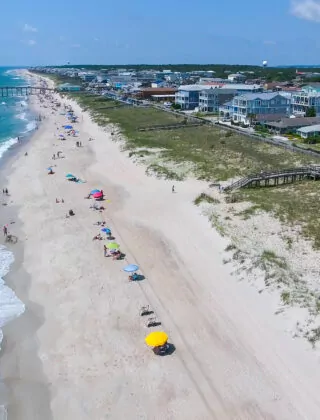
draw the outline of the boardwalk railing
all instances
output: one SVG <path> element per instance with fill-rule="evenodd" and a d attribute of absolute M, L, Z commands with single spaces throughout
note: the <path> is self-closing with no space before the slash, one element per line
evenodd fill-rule
<path fill-rule="evenodd" d="M 265 186 L 270 185 L 270 180 L 274 180 L 274 185 L 278 185 L 281 178 L 282 178 L 285 184 L 290 178 L 292 183 L 293 182 L 298 179 L 308 178 L 319 179 L 320 177 L 320 166 L 308 166 L 302 167 L 292 168 L 269 172 L 263 172 L 256 174 L 252 174 L 237 181 L 231 184 L 224 189 L 226 191 L 230 191 L 235 190 L 240 188 L 256 186 L 261 186 L 261 182 Z"/>

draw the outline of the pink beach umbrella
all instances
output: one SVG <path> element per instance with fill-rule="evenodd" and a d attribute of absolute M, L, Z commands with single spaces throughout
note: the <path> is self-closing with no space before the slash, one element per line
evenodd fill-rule
<path fill-rule="evenodd" d="M 102 192 L 98 192 L 94 194 L 93 193 L 93 198 L 98 199 L 104 198 L 103 197 L 103 193 Z"/>

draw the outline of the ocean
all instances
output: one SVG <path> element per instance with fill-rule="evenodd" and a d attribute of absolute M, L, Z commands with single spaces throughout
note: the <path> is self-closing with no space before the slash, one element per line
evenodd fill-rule
<path fill-rule="evenodd" d="M 28 106 L 28 98 L 22 97 L 4 98 L 0 97 L 0 164 L 6 151 L 19 141 L 23 141 L 36 126 L 35 118 Z M 14 260 L 14 255 L 4 246 L 0 245 L 0 349 L 3 336 L 2 327 L 23 313 L 25 309 L 24 305 L 10 288 L 6 286 L 3 277 L 9 272 L 10 266 Z M 25 86 L 30 83 L 17 74 L 17 69 L 7 68 L 0 67 L 0 86 Z M 0 419 L 1 417 L 1 409 L 0 411 Z"/>

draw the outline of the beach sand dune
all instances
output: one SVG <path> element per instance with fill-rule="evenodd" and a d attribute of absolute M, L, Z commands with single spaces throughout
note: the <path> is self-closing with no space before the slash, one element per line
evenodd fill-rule
<path fill-rule="evenodd" d="M 192 180 L 177 184 L 175 195 L 171 191 L 171 183 L 147 177 L 142 167 L 134 165 L 111 139 L 110 133 L 101 131 L 84 112 L 78 126 L 83 147 L 77 149 L 73 138 L 60 143 L 54 135 L 57 131 L 54 123 L 63 124 L 66 118 L 48 113 L 48 117 L 29 145 L 29 155 L 20 154 L 15 161 L 9 180 L 9 187 L 22 224 L 20 235 L 24 245 L 23 268 L 26 274 L 20 278 L 29 284 L 28 290 L 16 284 L 17 295 L 27 304 L 27 313 L 6 328 L 7 346 L 1 360 L 1 369 L 10 388 L 9 419 L 64 419 L 91 420 L 132 418 L 137 419 L 237 419 L 318 420 L 320 404 L 317 355 L 304 342 L 295 341 L 283 332 L 282 321 L 273 315 L 274 303 L 268 294 L 258 295 L 255 289 L 237 280 L 222 261 L 223 252 L 228 242 L 213 229 L 192 202 L 206 184 Z M 147 328 L 138 310 L 145 305 L 149 305 L 175 348 L 171 355 L 158 357 L 145 345 L 144 338 L 152 328 Z M 91 239 L 100 231 L 93 223 L 105 219 L 126 256 L 123 262 L 104 257 L 102 243 Z M 102 188 L 110 202 L 104 203 L 106 211 L 99 213 L 89 208 L 92 200 L 83 199 L 92 188 Z M 130 282 L 122 269 L 126 263 L 137 263 L 146 278 L 139 282 Z M 64 175 L 70 171 L 88 182 L 81 184 L 66 181 Z M 66 159 L 51 160 L 52 153 L 62 149 Z M 55 175 L 47 175 L 46 168 L 53 162 Z M 66 219 L 65 214 L 71 207 L 76 215 Z M 54 202 L 56 198 L 64 198 L 64 204 Z M 79 108 L 74 105 L 77 115 L 81 114 Z"/>

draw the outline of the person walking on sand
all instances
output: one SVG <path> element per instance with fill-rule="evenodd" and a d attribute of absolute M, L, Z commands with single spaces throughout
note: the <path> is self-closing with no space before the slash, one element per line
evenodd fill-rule
<path fill-rule="evenodd" d="M 104 257 L 107 257 L 107 247 L 108 246 L 104 245 Z"/>
<path fill-rule="evenodd" d="M 8 232 L 7 226 L 5 224 L 3 227 L 3 231 L 5 238 L 7 236 Z"/>
<path fill-rule="evenodd" d="M 5 194 L 8 195 L 9 193 L 7 187 L 5 190 Z"/>
<path fill-rule="evenodd" d="M 175 191 L 175 186 L 173 184 L 172 189 L 172 193 L 176 192 Z"/>

